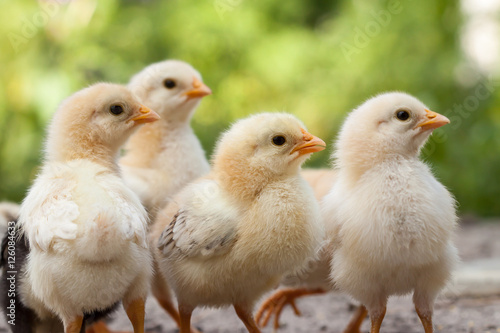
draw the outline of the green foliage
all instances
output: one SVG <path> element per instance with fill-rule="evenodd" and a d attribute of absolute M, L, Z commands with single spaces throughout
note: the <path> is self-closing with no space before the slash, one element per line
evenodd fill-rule
<path fill-rule="evenodd" d="M 125 1 L 111 0 L 40 1 L 20 0 L 8 3 L 0 0 L 1 60 L 0 75 L 0 199 L 21 200 L 35 174 L 40 161 L 45 127 L 59 102 L 71 93 L 96 81 L 127 82 L 132 75 L 150 63 L 169 58 L 178 58 L 189 62 L 201 72 L 214 94 L 204 99 L 192 123 L 209 154 L 217 137 L 232 121 L 258 111 L 284 110 L 295 114 L 305 122 L 311 132 L 331 142 L 347 112 L 374 94 L 389 90 L 406 91 L 422 99 L 431 109 L 448 115 L 454 123 L 436 131 L 422 156 L 434 167 L 438 177 L 458 197 L 461 213 L 500 215 L 500 136 L 500 117 L 495 107 L 500 101 L 498 86 L 482 78 L 472 69 L 464 67 L 465 60 L 459 45 L 459 34 L 462 26 L 460 10 L 456 1 L 409 0 L 371 1 L 292 0 L 288 1 L 262 0 Z M 308 166 L 328 167 L 328 152 L 313 157 Z M 486 83 L 493 86 L 483 98 L 477 98 L 477 89 Z M 456 78 L 464 71 L 474 78 L 464 85 Z M 469 105 L 467 109 L 460 111 L 456 105 Z M 477 105 L 470 106 L 473 98 L 477 99 Z"/>

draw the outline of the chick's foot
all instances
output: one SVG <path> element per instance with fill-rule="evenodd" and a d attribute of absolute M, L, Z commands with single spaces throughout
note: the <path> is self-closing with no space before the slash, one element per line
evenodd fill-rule
<path fill-rule="evenodd" d="M 273 314 L 274 314 L 274 329 L 279 329 L 279 321 L 281 313 L 286 305 L 289 304 L 293 308 L 295 315 L 300 316 L 301 314 L 295 303 L 295 299 L 309 295 L 324 294 L 326 291 L 320 288 L 316 289 L 300 288 L 298 289 L 283 289 L 278 291 L 268 298 L 260 307 L 256 315 L 256 321 L 259 326 L 264 327 L 267 325 Z"/>

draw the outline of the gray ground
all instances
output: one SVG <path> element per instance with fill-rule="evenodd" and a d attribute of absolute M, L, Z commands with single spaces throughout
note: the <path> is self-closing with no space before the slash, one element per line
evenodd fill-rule
<path fill-rule="evenodd" d="M 486 332 L 500 332 L 500 294 L 495 290 L 493 295 L 485 292 L 486 296 L 460 296 L 460 292 L 451 292 L 451 296 L 443 296 L 438 299 L 435 308 L 435 323 L 438 332 L 465 332 L 469 333 Z M 306 298 L 299 301 L 298 305 L 302 312 L 302 317 L 296 317 L 289 308 L 284 311 L 281 321 L 282 325 L 280 332 L 302 333 L 319 332 L 341 332 L 352 314 L 354 308 L 349 298 L 343 295 L 330 293 L 326 295 Z M 489 221 L 480 224 L 464 223 L 458 232 L 457 243 L 464 263 L 473 262 L 478 259 L 493 258 L 500 260 L 500 221 L 494 224 Z M 402 333 L 423 332 L 423 329 L 413 308 L 410 297 L 391 298 L 381 332 L 392 333 Z M 199 309 L 194 313 L 192 323 L 204 332 L 213 333 L 246 332 L 233 310 L 228 308 L 223 310 Z M 151 298 L 147 305 L 147 317 L 146 327 L 149 332 L 160 333 L 170 333 L 177 332 L 174 324 L 157 304 L 155 300 Z M 123 330 L 132 330 L 130 325 L 122 308 L 111 324 L 112 328 Z M 368 320 L 364 322 L 363 332 L 369 332 Z M 5 332 L 5 322 L 0 322 L 0 332 Z M 269 327 L 263 332 L 273 332 Z"/>

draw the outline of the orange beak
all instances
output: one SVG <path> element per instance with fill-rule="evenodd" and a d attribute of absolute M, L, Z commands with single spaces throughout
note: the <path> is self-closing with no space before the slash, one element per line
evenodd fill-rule
<path fill-rule="evenodd" d="M 192 82 L 193 89 L 189 90 L 183 94 L 187 96 L 188 99 L 196 98 L 199 98 L 212 94 L 212 92 L 210 88 L 203 83 L 197 78 L 193 76 L 193 84 Z"/>
<path fill-rule="evenodd" d="M 442 115 L 432 111 L 426 109 L 426 115 L 423 121 L 418 124 L 415 128 L 416 128 L 420 127 L 422 131 L 430 130 L 431 129 L 435 129 L 450 123 L 450 120 L 446 117 Z"/>
<path fill-rule="evenodd" d="M 293 149 L 290 154 L 298 152 L 299 156 L 312 153 L 321 151 L 326 148 L 326 143 L 321 139 L 309 133 L 303 129 L 301 129 L 303 136 L 303 142 L 296 145 Z"/>
<path fill-rule="evenodd" d="M 148 123 L 156 121 L 160 119 L 160 117 L 158 114 L 147 107 L 143 105 L 142 104 L 139 110 L 139 115 L 136 116 L 128 120 L 133 122 L 134 120 L 135 124 L 139 124 Z"/>

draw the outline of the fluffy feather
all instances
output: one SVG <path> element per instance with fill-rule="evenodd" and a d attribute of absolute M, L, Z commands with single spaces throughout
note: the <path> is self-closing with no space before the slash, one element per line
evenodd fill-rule
<path fill-rule="evenodd" d="M 214 159 L 214 167 L 208 177 L 186 187 L 165 210 L 160 213 L 153 229 L 152 242 L 158 249 L 155 254 L 162 273 L 171 284 L 177 296 L 182 319 L 189 318 L 191 312 L 197 305 L 220 306 L 233 304 L 238 314 L 249 330 L 258 331 L 249 312 L 256 299 L 276 284 L 285 272 L 301 266 L 307 257 L 313 256 L 323 236 L 323 230 L 312 191 L 299 174 L 299 167 L 312 151 L 323 150 L 315 146 L 324 142 L 305 132 L 302 124 L 290 115 L 282 114 L 260 114 L 238 122 L 219 139 Z M 281 145 L 273 144 L 275 136 L 283 136 L 287 141 Z M 189 326 L 181 325 L 181 332 L 189 332 Z M 307 149 L 304 145 L 308 142 L 312 143 Z"/>
<path fill-rule="evenodd" d="M 230 203 L 230 199 L 225 197 L 213 180 L 206 180 L 196 185 L 198 191 L 205 192 L 212 190 L 213 195 L 212 199 L 203 201 L 199 198 L 185 195 L 191 191 L 184 191 L 185 197 L 180 197 L 180 201 L 185 203 L 186 209 L 179 210 L 172 220 L 171 224 L 162 234 L 158 242 L 158 247 L 162 248 L 162 253 L 168 258 L 172 257 L 209 258 L 215 256 L 222 255 L 228 252 L 236 239 L 236 230 L 239 213 Z M 188 209 L 191 207 L 195 209 Z"/>
<path fill-rule="evenodd" d="M 458 259 L 451 239 L 456 222 L 454 200 L 447 190 L 434 178 L 428 166 L 418 160 L 418 153 L 433 129 L 445 124 L 449 121 L 444 117 L 428 111 L 422 103 L 413 97 L 402 93 L 387 93 L 371 99 L 352 112 L 346 120 L 339 136 L 334 154 L 336 170 L 307 170 L 302 173 L 315 190 L 316 197 L 321 200 L 322 214 L 329 240 L 317 260 L 311 263 L 308 270 L 297 274 L 288 274 L 281 284 L 299 287 L 279 291 L 264 302 L 259 311 L 257 318 L 267 324 L 270 313 L 275 315 L 275 328 L 279 327 L 279 318 L 284 304 L 290 304 L 297 310 L 294 303 L 296 298 L 339 288 L 349 293 L 368 307 L 375 322 L 373 329 L 378 329 L 388 296 L 414 292 L 414 300 L 427 332 L 431 328 L 432 304 L 436 295 L 447 281 Z M 361 306 L 344 332 L 358 332 L 367 311 Z M 399 120 L 396 114 L 401 111 L 409 112 L 409 119 Z M 328 193 L 324 191 L 327 185 L 330 189 Z"/>
<path fill-rule="evenodd" d="M 339 174 L 337 181 L 322 203 L 323 216 L 330 221 L 325 224 L 332 227 L 328 231 L 334 242 L 331 276 L 336 286 L 345 291 L 364 304 L 368 308 L 372 322 L 372 332 L 378 332 L 385 313 L 387 298 L 392 295 L 401 295 L 413 292 L 415 305 L 427 333 L 432 331 L 432 307 L 435 297 L 447 282 L 458 260 L 457 251 L 451 242 L 456 223 L 455 201 L 446 188 L 435 179 L 428 166 L 418 159 L 418 153 L 434 128 L 444 125 L 449 122 L 445 117 L 431 112 L 417 98 L 401 93 L 386 93 L 367 101 L 349 115 L 341 130 L 334 155 Z M 399 119 L 398 112 L 407 112 L 410 116 L 406 119 Z"/>
<path fill-rule="evenodd" d="M 108 309 L 121 300 L 126 308 L 143 302 L 148 292 L 151 273 L 151 259 L 146 240 L 147 214 L 138 197 L 128 188 L 120 177 L 116 161 L 119 148 L 140 123 L 158 120 L 158 115 L 141 105 L 125 87 L 108 84 L 97 84 L 75 94 L 63 102 L 55 114 L 49 129 L 44 165 L 21 206 L 19 222 L 21 232 L 28 237 L 30 248 L 30 253 L 26 267 L 26 276 L 21 287 L 24 303 L 42 319 L 54 314 L 63 321 L 66 332 L 79 332 L 83 314 Z M 137 306 L 136 313 L 131 319 L 137 332 L 142 332 L 141 325 L 141 307 Z"/>
<path fill-rule="evenodd" d="M 202 83 L 201 75 L 187 63 L 175 60 L 169 60 L 150 65 L 131 79 L 129 87 L 139 98 L 146 105 L 159 113 L 162 119 L 157 122 L 143 126 L 128 141 L 125 148 L 126 153 L 120 161 L 124 178 L 129 186 L 137 193 L 148 210 L 152 221 L 158 210 L 164 207 L 167 201 L 171 197 L 189 182 L 209 172 L 209 166 L 202 147 L 198 139 L 190 126 L 190 121 L 202 97 L 211 93 L 210 89 Z M 166 86 L 166 80 L 170 80 L 171 84 Z"/>
<path fill-rule="evenodd" d="M 62 163 L 55 162 L 45 165 L 38 180 L 31 189 L 21 210 L 23 225 L 28 225 L 26 232 L 32 244 L 45 252 L 52 248 L 55 252 L 71 253 L 82 260 L 97 261 L 110 260 L 119 255 L 123 245 L 131 240 L 142 247 L 147 248 L 146 235 L 147 218 L 144 214 L 144 209 L 135 194 L 124 185 L 122 179 L 115 173 L 99 164 L 84 160 L 75 160 Z"/>
<path fill-rule="evenodd" d="M 141 127 L 128 141 L 125 148 L 125 154 L 120 161 L 123 176 L 126 182 L 141 199 L 148 211 L 150 222 L 154 220 L 159 209 L 163 208 L 170 198 L 188 183 L 209 172 L 209 165 L 202 147 L 198 139 L 190 126 L 190 121 L 202 97 L 211 94 L 211 90 L 202 83 L 201 75 L 191 66 L 185 62 L 174 60 L 168 60 L 150 65 L 132 78 L 128 87 L 139 97 L 142 102 L 157 111 L 163 117 L 160 121 Z M 168 285 L 164 284 L 160 287 L 153 285 L 153 293 L 157 298 L 160 304 L 176 322 L 179 322 L 179 315 L 175 309 Z"/>

